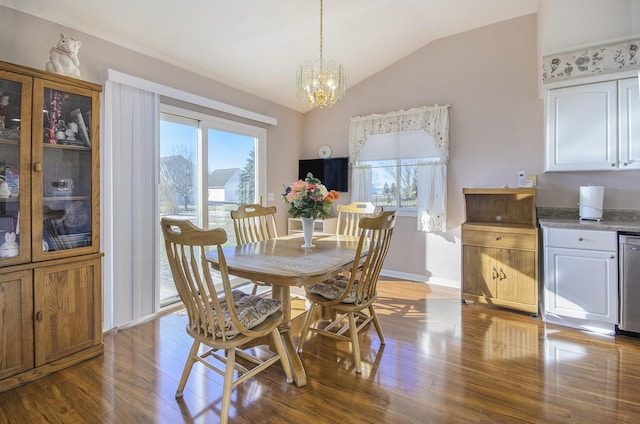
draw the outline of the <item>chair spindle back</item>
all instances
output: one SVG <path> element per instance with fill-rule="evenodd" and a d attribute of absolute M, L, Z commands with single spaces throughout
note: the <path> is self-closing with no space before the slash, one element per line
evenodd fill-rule
<path fill-rule="evenodd" d="M 338 205 L 337 208 L 338 213 L 337 228 L 337 234 L 342 235 L 359 236 L 360 229 L 359 224 L 360 219 L 364 217 L 370 217 L 374 216 L 376 210 L 376 206 L 369 202 L 353 202 L 348 205 Z"/>
<path fill-rule="evenodd" d="M 233 221 L 237 244 L 241 245 L 254 242 L 266 240 L 278 237 L 277 229 L 275 221 L 276 206 L 267 207 L 257 204 L 247 204 L 239 206 L 237 210 L 231 211 L 231 217 Z"/>

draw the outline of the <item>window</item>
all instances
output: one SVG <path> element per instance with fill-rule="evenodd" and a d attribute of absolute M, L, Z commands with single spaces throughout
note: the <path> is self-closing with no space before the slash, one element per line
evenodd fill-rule
<path fill-rule="evenodd" d="M 226 245 L 236 245 L 235 234 L 229 212 L 241 204 L 259 202 L 264 190 L 264 163 L 256 158 L 264 158 L 266 133 L 264 129 L 193 112 L 161 104 L 160 129 L 160 173 L 158 191 L 158 216 L 177 215 L 187 217 L 200 227 L 224 228 L 228 237 Z M 158 248 L 160 299 L 161 307 L 177 301 L 178 297 L 168 265 L 164 244 Z"/>
<path fill-rule="evenodd" d="M 409 212 L 415 214 L 416 212 L 420 180 L 418 176 L 418 164 L 426 162 L 437 162 L 439 158 L 439 151 L 433 151 L 428 146 L 434 146 L 433 137 L 421 130 L 384 134 L 369 135 L 366 146 L 360 152 L 359 159 L 354 166 L 370 170 L 371 189 L 369 201 L 378 206 Z"/>
<path fill-rule="evenodd" d="M 349 146 L 352 169 L 352 201 L 368 201 L 388 209 L 397 209 L 402 213 L 418 216 L 418 229 L 422 231 L 446 231 L 446 166 L 448 159 L 448 119 L 447 106 L 435 106 L 404 111 L 392 112 L 388 114 L 353 118 L 351 122 Z"/>

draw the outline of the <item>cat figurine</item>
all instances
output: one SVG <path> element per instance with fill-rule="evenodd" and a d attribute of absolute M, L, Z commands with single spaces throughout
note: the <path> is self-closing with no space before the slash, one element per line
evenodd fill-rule
<path fill-rule="evenodd" d="M 16 236 L 15 232 L 9 232 L 5 234 L 5 241 L 0 247 L 0 258 L 14 257 L 19 255 L 19 245 L 16 241 Z"/>
<path fill-rule="evenodd" d="M 50 60 L 45 67 L 47 71 L 80 79 L 80 72 L 79 67 L 80 63 L 77 54 L 83 42 L 70 37 L 67 37 L 61 33 L 56 47 L 51 48 L 50 53 Z"/>

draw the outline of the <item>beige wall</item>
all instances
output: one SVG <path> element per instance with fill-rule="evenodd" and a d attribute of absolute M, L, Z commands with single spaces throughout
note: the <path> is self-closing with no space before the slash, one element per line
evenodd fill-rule
<path fill-rule="evenodd" d="M 49 58 L 49 50 L 57 41 L 60 32 L 81 40 L 83 44 L 79 55 L 81 63 L 82 78 L 100 84 L 104 82 L 108 68 L 161 84 L 205 97 L 251 111 L 277 118 L 277 125 L 257 124 L 267 127 L 268 152 L 267 191 L 276 193 L 275 202 L 267 202 L 277 206 L 279 210 L 279 227 L 286 228 L 286 210 L 278 195 L 282 190 L 282 185 L 297 176 L 297 161 L 300 155 L 299 147 L 302 136 L 303 114 L 176 67 L 156 60 L 102 40 L 8 8 L 0 5 L 0 60 L 43 70 Z"/>
<path fill-rule="evenodd" d="M 462 187 L 499 187 L 504 185 L 517 186 L 517 174 L 519 170 L 538 175 L 538 206 L 577 208 L 578 186 L 590 184 L 605 185 L 605 209 L 640 209 L 640 189 L 637 183 L 640 171 L 612 172 L 543 173 L 544 153 L 544 106 L 539 94 L 537 15 L 529 15 L 435 41 L 349 90 L 344 100 L 328 111 L 313 111 L 305 115 L 303 155 L 313 156 L 321 144 L 329 143 L 336 155 L 347 155 L 348 126 L 351 117 L 435 104 L 450 104 L 450 152 L 448 202 L 448 232 L 443 235 L 423 235 L 415 231 L 415 218 L 401 218 L 385 268 L 422 277 L 432 282 L 460 284 L 460 263 L 459 228 L 464 218 Z"/>
<path fill-rule="evenodd" d="M 463 187 L 495 187 L 507 184 L 515 187 L 519 170 L 539 176 L 538 206 L 576 207 L 578 186 L 591 183 L 605 186 L 605 209 L 640 209 L 639 171 L 618 172 L 543 174 L 544 132 L 543 105 L 538 92 L 539 47 L 536 15 L 522 17 L 435 41 L 349 90 L 344 100 L 328 110 L 314 110 L 304 115 L 216 82 L 92 37 L 22 13 L 0 6 L 0 60 L 42 69 L 48 58 L 48 51 L 62 30 L 83 40 L 81 55 L 83 78 L 100 83 L 108 67 L 116 70 L 277 118 L 279 125 L 268 128 L 268 191 L 277 194 L 274 203 L 279 209 L 279 227 L 285 228 L 286 211 L 278 197 L 283 184 L 297 177 L 297 159 L 316 157 L 319 145 L 330 144 L 335 156 L 347 156 L 348 129 L 350 117 L 434 104 L 450 104 L 450 152 L 448 202 L 448 232 L 440 235 L 426 235 L 415 231 L 415 218 L 400 218 L 386 267 L 401 275 L 438 283 L 459 286 L 460 276 L 459 228 L 464 214 L 461 192 Z M 350 201 L 348 194 L 341 199 L 342 204 Z"/>
<path fill-rule="evenodd" d="M 460 273 L 459 227 L 463 220 L 464 210 L 461 193 L 463 187 L 498 187 L 507 184 L 516 187 L 518 170 L 524 170 L 530 174 L 542 172 L 543 139 L 542 116 L 543 106 L 537 95 L 536 15 L 531 15 L 435 41 L 349 90 L 344 100 L 328 111 L 312 111 L 305 116 L 303 154 L 313 155 L 321 144 L 329 143 L 336 155 L 348 155 L 348 130 L 350 117 L 436 104 L 450 104 L 450 161 L 448 169 L 448 232 L 443 235 L 426 235 L 417 232 L 415 218 L 404 217 L 400 219 L 385 267 L 401 273 L 411 274 L 438 283 L 459 285 Z"/>
<path fill-rule="evenodd" d="M 574 50 L 586 46 L 602 44 L 607 41 L 627 39 L 640 34 L 640 0 L 635 0 L 539 0 L 539 16 L 541 41 L 540 46 L 543 55 Z"/>

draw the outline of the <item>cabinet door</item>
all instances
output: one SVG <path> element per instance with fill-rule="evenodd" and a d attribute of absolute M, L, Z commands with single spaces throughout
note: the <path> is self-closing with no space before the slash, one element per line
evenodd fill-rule
<path fill-rule="evenodd" d="M 31 258 L 30 233 L 30 151 L 31 130 L 30 126 L 31 116 L 32 78 L 0 70 L 0 266 L 29 262 Z"/>
<path fill-rule="evenodd" d="M 27 271 L 8 273 L 0 275 L 0 380 L 33 368 L 34 361 L 33 348 L 33 322 L 32 271 Z"/>
<path fill-rule="evenodd" d="M 546 108 L 546 171 L 608 170 L 617 167 L 618 156 L 617 151 L 617 81 L 605 82 L 550 90 L 547 97 Z"/>
<path fill-rule="evenodd" d="M 101 265 L 100 258 L 67 263 L 35 269 L 34 300 L 36 321 L 35 325 L 36 367 L 98 344 L 102 343 L 101 300 Z"/>
<path fill-rule="evenodd" d="M 468 245 L 463 245 L 463 293 L 490 298 L 496 298 L 496 284 L 498 273 L 496 266 L 495 253 L 497 249 Z"/>
<path fill-rule="evenodd" d="M 549 247 L 545 250 L 545 312 L 561 316 L 616 324 L 617 320 L 617 261 L 615 252 L 610 252 L 566 249 Z"/>
<path fill-rule="evenodd" d="M 538 294 L 536 272 L 536 256 L 535 252 L 509 249 L 501 249 L 496 252 L 496 265 L 498 270 L 497 287 L 497 295 L 502 300 L 535 306 L 538 302 Z"/>
<path fill-rule="evenodd" d="M 32 215 L 33 229 L 32 240 L 34 261 L 66 257 L 98 252 L 99 246 L 99 153 L 98 147 L 99 93 L 88 89 L 36 79 L 34 83 L 33 130 L 32 154 L 34 171 L 32 179 Z M 39 250 L 34 246 L 43 246 Z"/>
<path fill-rule="evenodd" d="M 618 106 L 619 118 L 619 167 L 622 169 L 640 169 L 640 96 L 638 84 L 638 78 L 619 80 Z"/>

